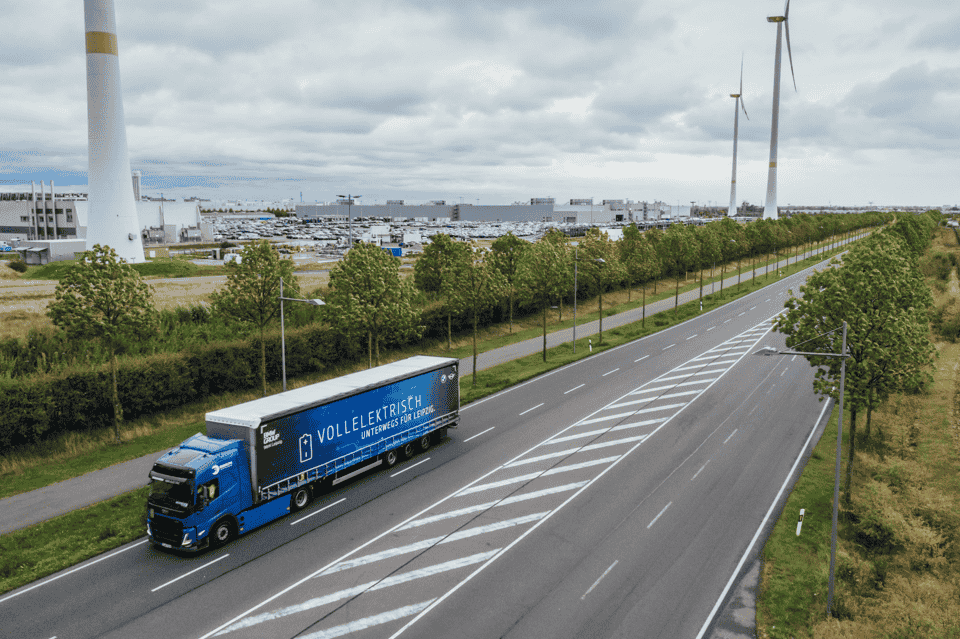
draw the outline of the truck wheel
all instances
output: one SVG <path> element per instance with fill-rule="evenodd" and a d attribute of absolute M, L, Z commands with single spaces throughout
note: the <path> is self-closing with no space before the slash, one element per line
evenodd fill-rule
<path fill-rule="evenodd" d="M 212 547 L 219 547 L 224 545 L 230 541 L 235 534 L 234 530 L 234 526 L 231 520 L 227 519 L 221 519 L 215 526 L 210 536 L 211 536 Z"/>
<path fill-rule="evenodd" d="M 294 492 L 291 502 L 291 511 L 294 512 L 301 510 L 309 504 L 311 495 L 309 489 L 306 487 L 301 487 Z"/>
<path fill-rule="evenodd" d="M 425 451 L 429 449 L 431 445 L 431 434 L 426 434 L 420 438 L 419 442 L 421 451 Z"/>
<path fill-rule="evenodd" d="M 402 450 L 405 458 L 411 458 L 415 455 L 416 451 L 415 447 L 413 442 L 409 442 L 403 446 Z"/>
<path fill-rule="evenodd" d="M 383 454 L 383 459 L 384 463 L 387 468 L 393 467 L 397 463 L 398 459 L 398 454 L 396 449 L 390 450 Z"/>

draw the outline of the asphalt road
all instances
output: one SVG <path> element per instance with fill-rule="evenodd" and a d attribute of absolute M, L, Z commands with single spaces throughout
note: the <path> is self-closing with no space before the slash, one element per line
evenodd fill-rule
<path fill-rule="evenodd" d="M 461 426 L 440 444 L 388 471 L 373 471 L 317 499 L 309 508 L 252 532 L 224 548 L 193 558 L 158 553 L 143 539 L 0 598 L 0 625 L 7 636 L 67 639 L 86 637 L 393 637 L 709 637 L 712 616 L 772 513 L 776 514 L 825 407 L 811 392 L 812 370 L 802 358 L 751 356 L 760 344 L 782 344 L 782 337 L 769 332 L 769 319 L 783 308 L 787 288 L 798 286 L 797 276 L 668 330 L 571 365 L 464 408 Z"/>

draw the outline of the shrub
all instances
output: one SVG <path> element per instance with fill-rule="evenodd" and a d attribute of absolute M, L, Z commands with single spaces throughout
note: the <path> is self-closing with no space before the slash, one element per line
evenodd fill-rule
<path fill-rule="evenodd" d="M 9 263 L 9 267 L 13 270 L 19 273 L 25 273 L 28 267 L 24 261 L 20 260 L 16 260 Z"/>

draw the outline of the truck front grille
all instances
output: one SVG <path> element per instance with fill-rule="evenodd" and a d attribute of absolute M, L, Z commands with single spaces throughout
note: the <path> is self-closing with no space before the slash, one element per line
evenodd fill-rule
<path fill-rule="evenodd" d="M 175 548 L 179 548 L 183 537 L 183 526 L 181 521 L 163 516 L 157 515 L 151 520 L 151 526 L 154 541 L 171 545 Z"/>

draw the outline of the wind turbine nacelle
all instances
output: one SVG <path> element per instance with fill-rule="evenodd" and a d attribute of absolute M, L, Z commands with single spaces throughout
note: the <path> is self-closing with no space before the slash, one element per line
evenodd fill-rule
<path fill-rule="evenodd" d="M 768 22 L 774 23 L 783 22 L 786 20 L 786 16 L 770 16 L 768 17 L 767 18 Z"/>
<path fill-rule="evenodd" d="M 738 98 L 741 97 L 741 94 L 730 94 L 730 97 L 734 98 Z"/>

